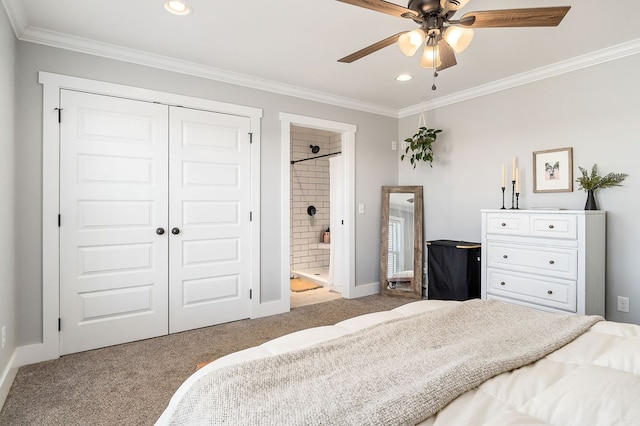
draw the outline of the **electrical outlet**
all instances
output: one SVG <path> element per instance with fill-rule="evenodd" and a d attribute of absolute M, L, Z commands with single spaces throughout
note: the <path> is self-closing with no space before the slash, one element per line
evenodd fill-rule
<path fill-rule="evenodd" d="M 628 313 L 629 311 L 629 299 L 628 297 L 624 297 L 618 296 L 617 301 L 617 310 L 621 312 L 625 312 Z"/>
<path fill-rule="evenodd" d="M 391 146 L 392 144 L 392 150 L 395 150 L 393 151 L 397 150 L 397 143 L 396 141 L 392 141 Z"/>
<path fill-rule="evenodd" d="M 1 333 L 1 348 L 4 349 L 6 345 L 6 326 L 2 326 Z"/>

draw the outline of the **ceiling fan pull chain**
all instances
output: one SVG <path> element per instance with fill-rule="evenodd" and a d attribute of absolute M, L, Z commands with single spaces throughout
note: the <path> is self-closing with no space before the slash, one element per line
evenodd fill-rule
<path fill-rule="evenodd" d="M 435 80 L 438 75 L 437 68 L 436 48 L 436 44 L 434 41 L 433 48 L 433 69 L 434 67 L 433 82 L 432 86 L 431 88 L 434 92 L 437 88 L 435 84 Z"/>

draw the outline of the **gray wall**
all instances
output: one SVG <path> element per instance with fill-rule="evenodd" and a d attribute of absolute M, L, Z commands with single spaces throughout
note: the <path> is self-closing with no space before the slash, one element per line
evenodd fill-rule
<path fill-rule="evenodd" d="M 607 320 L 640 323 L 640 285 L 637 266 L 640 226 L 637 217 L 640 210 L 640 170 L 637 165 L 640 152 L 640 88 L 637 75 L 640 68 L 640 55 L 634 55 L 435 110 L 426 112 L 427 124 L 444 130 L 434 145 L 435 157 L 433 168 L 422 165 L 414 170 L 404 163 L 400 164 L 400 184 L 424 184 L 426 239 L 455 239 L 479 241 L 481 237 L 480 209 L 501 207 L 501 163 L 506 165 L 509 180 L 512 156 L 517 157 L 521 178 L 521 207 L 557 207 L 569 209 L 583 209 L 587 195 L 574 182 L 574 192 L 542 194 L 533 193 L 532 152 L 563 147 L 573 147 L 574 179 L 579 172 L 577 166 L 589 169 L 596 162 L 601 172 L 625 172 L 630 175 L 621 187 L 601 190 L 595 193 L 600 209 L 607 211 L 606 306 Z M 400 119 L 400 140 L 412 135 L 418 123 L 418 115 Z M 630 297 L 630 314 L 616 312 L 616 296 Z M 507 203 L 510 207 L 510 189 L 507 189 Z"/>
<path fill-rule="evenodd" d="M 14 207 L 14 150 L 15 94 L 14 87 L 15 77 L 16 39 L 3 9 L 0 13 L 0 160 L 0 222 L 4 228 L 0 240 L 0 328 L 5 325 L 7 334 L 7 343 L 4 349 L 0 349 L 0 377 L 5 370 L 16 347 L 16 320 L 14 308 L 16 284 L 15 276 L 14 233 L 16 221 Z"/>
<path fill-rule="evenodd" d="M 356 142 L 356 203 L 364 203 L 368 206 L 365 214 L 356 216 L 356 285 L 378 282 L 379 233 L 371 230 L 379 229 L 380 191 L 370 189 L 397 183 L 398 165 L 389 147 L 399 132 L 397 119 L 347 109 L 132 64 L 24 42 L 18 42 L 17 79 L 16 163 L 17 217 L 17 232 L 20 237 L 17 243 L 17 316 L 19 345 L 42 341 L 42 266 L 41 246 L 42 182 L 42 86 L 38 84 L 38 70 L 174 93 L 259 108 L 263 108 L 261 159 L 261 280 L 263 301 L 280 299 L 280 215 L 283 196 L 280 192 L 280 112 L 284 112 L 357 125 Z"/>
<path fill-rule="evenodd" d="M 280 299 L 280 206 L 280 111 L 358 125 L 356 144 L 356 204 L 366 204 L 365 214 L 356 214 L 356 285 L 378 282 L 380 211 L 380 186 L 400 183 L 425 185 L 425 239 L 447 238 L 477 241 L 480 237 L 480 209 L 500 206 L 500 165 L 517 156 L 522 175 L 522 207 L 549 206 L 582 209 L 586 195 L 580 191 L 556 194 L 532 194 L 531 153 L 538 150 L 570 146 L 574 147 L 574 164 L 589 167 L 596 161 L 604 172 L 626 172 L 631 175 L 623 187 L 604 190 L 596 194 L 601 208 L 608 211 L 607 276 L 607 315 L 609 319 L 640 323 L 640 286 L 635 285 L 634 248 L 640 232 L 633 215 L 638 208 L 638 178 L 631 167 L 640 150 L 636 140 L 640 130 L 640 88 L 634 79 L 640 64 L 639 54 L 425 113 L 427 122 L 445 130 L 436 143 L 434 168 L 420 166 L 414 170 L 397 160 L 401 150 L 391 151 L 391 140 L 401 140 L 413 134 L 419 117 L 395 119 L 122 62 L 18 41 L 15 68 L 13 64 L 15 41 L 3 14 L 0 23 L 0 95 L 0 108 L 9 110 L 0 115 L 0 190 L 8 203 L 0 204 L 0 218 L 6 226 L 0 248 L 0 321 L 6 321 L 10 348 L 0 353 L 0 369 L 15 346 L 41 342 L 42 310 L 41 226 L 42 202 L 42 88 L 37 82 L 37 71 L 45 71 L 263 108 L 261 157 L 262 231 L 261 281 L 263 301 Z M 616 295 L 631 297 L 631 314 L 616 313 Z M 12 92 L 15 77 L 17 97 Z"/>

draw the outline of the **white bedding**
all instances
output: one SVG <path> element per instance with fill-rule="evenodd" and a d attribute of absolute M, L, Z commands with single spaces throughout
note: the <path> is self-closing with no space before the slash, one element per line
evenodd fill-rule
<path fill-rule="evenodd" d="M 421 424 L 428 425 L 486 424 L 491 425 L 552 424 L 560 425 L 615 424 L 640 424 L 640 326 L 601 321 L 571 343 L 530 365 L 492 378 L 474 390 L 464 393 L 434 416 Z M 217 360 L 194 373 L 177 391 L 157 424 L 166 424 L 182 397 L 197 380 L 215 369 L 247 360 L 266 357 L 306 347 L 354 332 L 382 322 L 459 303 L 451 301 L 417 301 L 389 311 L 369 314 L 347 320 L 332 326 L 308 329 L 278 338 L 259 346 L 231 354 Z"/>

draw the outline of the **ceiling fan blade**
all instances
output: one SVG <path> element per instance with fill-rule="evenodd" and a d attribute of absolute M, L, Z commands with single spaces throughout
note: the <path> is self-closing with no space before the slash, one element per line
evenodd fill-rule
<path fill-rule="evenodd" d="M 407 8 L 391 3 L 381 0 L 336 0 L 341 2 L 383 13 L 398 17 L 405 17 L 409 18 L 414 17 L 418 17 L 415 12 Z"/>
<path fill-rule="evenodd" d="M 392 44 L 396 42 L 398 39 L 405 32 L 401 32 L 396 34 L 358 51 L 338 60 L 338 62 L 349 63 L 353 62 Z"/>
<path fill-rule="evenodd" d="M 440 57 L 441 65 L 437 67 L 437 71 L 441 71 L 447 68 L 457 65 L 454 49 L 443 39 L 438 40 L 438 54 Z"/>
<path fill-rule="evenodd" d="M 462 16 L 458 25 L 473 28 L 517 27 L 531 27 L 558 26 L 570 8 L 570 6 L 561 6 L 559 7 L 551 7 L 497 10 L 470 12 Z"/>

